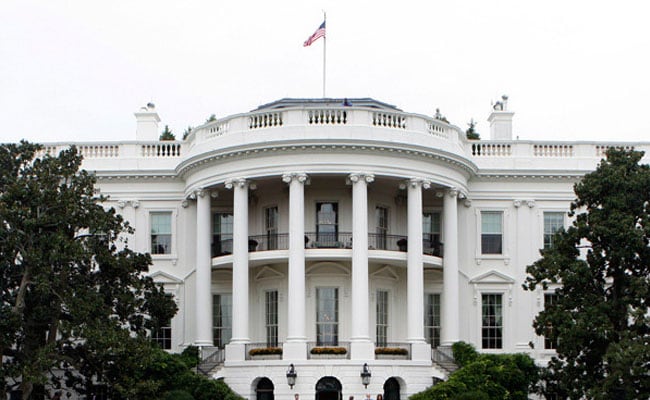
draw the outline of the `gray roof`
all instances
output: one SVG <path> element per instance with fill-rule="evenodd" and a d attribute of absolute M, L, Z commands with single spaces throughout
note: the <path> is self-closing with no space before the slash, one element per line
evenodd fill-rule
<path fill-rule="evenodd" d="M 260 106 L 252 111 L 258 111 L 268 109 L 279 109 L 293 107 L 301 107 L 312 108 L 332 106 L 342 106 L 347 100 L 347 105 L 358 107 L 365 107 L 395 111 L 403 111 L 395 106 L 375 100 L 371 98 L 284 98 Z"/>

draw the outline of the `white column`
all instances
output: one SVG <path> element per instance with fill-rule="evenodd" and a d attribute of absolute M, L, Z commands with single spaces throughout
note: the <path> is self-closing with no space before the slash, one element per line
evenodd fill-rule
<path fill-rule="evenodd" d="M 424 287 L 423 264 L 422 199 L 422 189 L 430 188 L 430 182 L 422 179 L 411 179 L 408 183 L 407 217 L 408 225 L 407 270 L 407 340 L 412 343 L 412 360 L 431 360 L 430 351 L 424 339 Z"/>
<path fill-rule="evenodd" d="M 351 279 L 352 293 L 352 302 L 351 313 L 352 317 L 351 344 L 351 359 L 358 359 L 365 360 L 374 358 L 374 346 L 370 340 L 369 329 L 369 300 L 368 265 L 368 210 L 367 185 L 374 181 L 374 176 L 369 174 L 350 174 L 349 179 L 352 185 L 352 275 Z"/>
<path fill-rule="evenodd" d="M 233 276 L 232 283 L 233 287 L 232 308 L 232 336 L 230 349 L 226 350 L 226 357 L 231 360 L 241 360 L 245 359 L 244 344 L 250 342 L 248 325 L 249 321 L 249 291 L 248 240 L 248 190 L 249 184 L 246 179 L 241 178 L 225 182 L 226 189 L 233 189 Z"/>
<path fill-rule="evenodd" d="M 213 346 L 213 332 L 211 282 L 211 264 L 210 233 L 210 223 L 212 219 L 210 213 L 210 195 L 209 191 L 203 189 L 199 189 L 192 195 L 196 197 L 196 203 L 197 207 L 196 214 L 196 284 L 195 295 L 196 301 L 195 305 L 196 331 L 195 345 L 200 346 Z"/>
<path fill-rule="evenodd" d="M 307 181 L 307 175 L 303 173 L 293 173 L 291 174 L 284 174 L 282 178 L 284 182 L 289 184 L 289 247 L 288 270 L 288 292 L 287 296 L 288 310 L 287 339 L 283 346 L 283 360 L 306 360 L 305 305 L 305 243 L 304 238 L 305 234 L 304 223 L 304 187 Z"/>
<path fill-rule="evenodd" d="M 458 190 L 451 188 L 444 193 L 443 208 L 443 285 L 442 308 L 441 345 L 446 346 L 450 346 L 455 342 L 459 341 L 459 281 L 458 264 L 459 260 L 458 245 L 458 211 L 457 206 Z"/>

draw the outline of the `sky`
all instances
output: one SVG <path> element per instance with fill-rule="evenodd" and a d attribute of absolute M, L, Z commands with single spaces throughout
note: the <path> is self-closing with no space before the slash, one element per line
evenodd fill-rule
<path fill-rule="evenodd" d="M 323 97 L 323 38 L 306 48 L 303 43 L 323 21 L 323 9 L 327 14 L 327 97 L 371 97 L 409 112 L 433 116 L 437 108 L 452 123 L 464 129 L 473 118 L 483 139 L 489 139 L 488 116 L 493 102 L 508 94 L 510 111 L 514 111 L 513 135 L 522 140 L 615 141 L 650 141 L 647 119 L 650 101 L 650 1 L 519 0 L 372 0 L 231 0 L 227 1 L 159 0 L 0 0 L 0 143 L 25 139 L 36 142 L 135 141 L 135 118 L 133 113 L 150 101 L 155 103 L 163 125 L 168 125 L 179 138 L 187 127 L 201 125 L 211 113 L 219 118 L 248 111 L 279 98 Z"/>

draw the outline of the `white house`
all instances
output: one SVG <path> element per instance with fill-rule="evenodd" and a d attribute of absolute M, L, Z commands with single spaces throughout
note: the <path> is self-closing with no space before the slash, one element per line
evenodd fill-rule
<path fill-rule="evenodd" d="M 155 262 L 150 274 L 175 296 L 180 312 L 156 337 L 166 348 L 177 352 L 190 345 L 200 346 L 206 362 L 201 368 L 216 379 L 223 379 L 237 392 L 248 399 L 288 398 L 297 392 L 305 399 L 326 400 L 383 393 L 386 400 L 403 399 L 447 377 L 449 345 L 460 340 L 472 343 L 483 352 L 526 352 L 541 363 L 553 354 L 553 344 L 536 335 L 530 323 L 553 295 L 522 290 L 526 270 L 559 227 L 568 226 L 568 203 L 574 198 L 572 186 L 582 175 L 594 169 L 608 147 L 619 146 L 650 150 L 650 143 L 637 144 L 512 140 L 512 113 L 505 97 L 490 110 L 490 140 L 468 141 L 462 130 L 438 118 L 404 112 L 394 106 L 371 99 L 281 99 L 248 112 L 213 121 L 194 129 L 184 142 L 158 142 L 159 117 L 152 103 L 137 112 L 137 142 L 76 143 L 85 158 L 83 167 L 96 173 L 100 190 L 136 230 L 127 245 L 137 251 L 150 252 Z M 46 149 L 52 152 L 70 144 L 49 144 Z"/>

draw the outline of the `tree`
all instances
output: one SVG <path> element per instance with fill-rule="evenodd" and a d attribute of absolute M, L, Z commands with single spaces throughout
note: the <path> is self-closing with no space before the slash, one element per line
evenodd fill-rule
<path fill-rule="evenodd" d="M 452 374 L 447 381 L 437 384 L 426 390 L 410 397 L 411 400 L 460 400 L 469 399 L 476 400 L 501 399 L 526 400 L 529 391 L 537 381 L 538 375 L 538 370 L 533 360 L 526 354 L 478 354 L 472 345 L 462 342 L 458 342 L 453 345 L 453 355 L 460 368 Z"/>
<path fill-rule="evenodd" d="M 217 119 L 215 114 L 211 114 L 206 120 L 205 123 L 208 123 L 216 121 Z"/>
<path fill-rule="evenodd" d="M 176 307 L 172 299 L 145 274 L 151 262 L 150 255 L 136 253 L 128 248 L 125 237 L 133 231 L 112 208 L 106 209 L 102 204 L 105 198 L 95 193 L 95 177 L 80 169 L 82 159 L 74 147 L 63 151 L 58 156 L 40 155 L 40 145 L 22 143 L 0 145 L 0 164 L 3 170 L 0 180 L 0 350 L 2 357 L 2 369 L 0 373 L 0 398 L 4 398 L 8 389 L 20 388 L 23 399 L 44 397 L 46 384 L 59 388 L 64 383 L 80 393 L 86 393 L 97 383 L 113 385 L 111 372 L 119 368 L 127 355 L 133 364 L 149 357 L 151 346 L 146 334 L 174 315 Z"/>
<path fill-rule="evenodd" d="M 168 125 L 165 125 L 165 127 L 159 138 L 159 140 L 164 141 L 171 141 L 176 140 L 175 136 L 169 128 Z"/>
<path fill-rule="evenodd" d="M 468 128 L 466 131 L 466 135 L 467 139 L 472 140 L 480 140 L 480 135 L 476 130 L 475 128 L 477 124 L 472 118 L 468 124 Z"/>
<path fill-rule="evenodd" d="M 574 188 L 576 199 L 571 203 L 570 215 L 576 217 L 568 230 L 559 232 L 554 238 L 552 248 L 542 251 L 542 258 L 527 268 L 528 276 L 523 288 L 533 291 L 539 286 L 546 289 L 549 283 L 562 284 L 555 290 L 556 300 L 535 317 L 534 326 L 536 333 L 557 342 L 557 356 L 552 359 L 544 373 L 545 386 L 539 390 L 543 393 L 553 393 L 573 399 L 646 399 L 650 397 L 650 380 L 648 374 L 650 363 L 650 217 L 650 166 L 638 164 L 644 153 L 610 149 L 595 171 L 586 175 Z"/>

